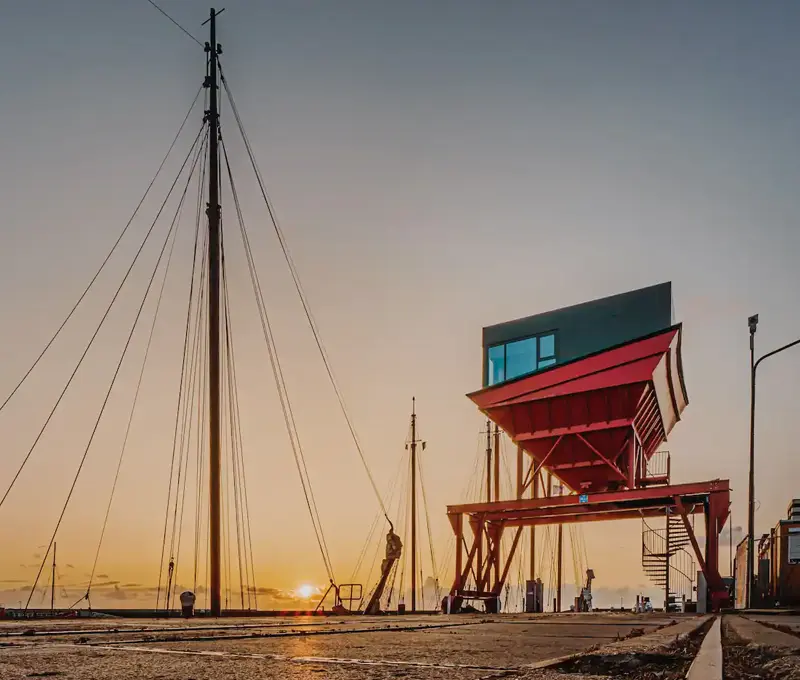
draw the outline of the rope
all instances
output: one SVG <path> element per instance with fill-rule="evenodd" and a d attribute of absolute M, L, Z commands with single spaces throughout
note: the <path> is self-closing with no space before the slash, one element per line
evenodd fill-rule
<path fill-rule="evenodd" d="M 418 465 L 420 477 L 420 483 L 422 494 L 430 552 L 432 571 L 434 580 L 436 603 L 440 602 L 441 598 L 440 588 L 438 578 L 438 572 L 436 564 L 430 520 L 424 481 L 423 470 L 421 460 L 418 460 Z"/>
<path fill-rule="evenodd" d="M 126 450 L 133 420 L 135 414 L 141 388 L 162 301 L 165 287 L 177 237 L 177 230 L 175 230 L 169 252 L 152 322 L 139 375 L 128 421 L 116 469 L 94 560 L 86 592 L 87 601 L 95 574 L 104 537 L 122 464 Z"/>
<path fill-rule="evenodd" d="M 174 230 L 174 221 L 164 241 L 155 266 L 151 275 L 141 303 L 139 307 L 114 373 L 77 470 L 48 546 L 48 553 L 54 542 L 87 457 L 117 378 L 123 363 L 142 312 L 171 236 Z M 178 176 L 172 186 L 148 233 L 148 238 L 155 224 L 172 192 L 176 183 L 186 164 L 186 160 L 180 170 Z M 27 610 L 45 564 L 44 559 L 40 566 L 25 607 Z M 192 149 L 193 151 L 199 138 L 199 134 Z"/>
<path fill-rule="evenodd" d="M 192 577 L 192 592 L 197 592 L 197 576 L 199 569 L 199 563 L 203 525 L 203 500 L 205 496 L 203 489 L 205 465 L 204 455 L 205 451 L 205 437 L 197 436 L 197 464 L 195 506 L 194 539 L 194 565 Z M 194 291 L 194 279 L 197 266 L 198 244 L 200 240 L 200 231 L 203 226 L 203 210 L 206 187 L 206 173 L 208 162 L 208 158 L 205 152 L 208 144 L 208 138 L 206 138 L 206 146 L 203 151 L 203 155 L 197 179 L 197 204 L 195 212 L 195 230 L 192 260 L 192 276 L 189 288 L 189 297 L 188 312 L 191 313 L 192 302 Z M 198 425 L 198 433 L 203 431 L 202 423 L 205 412 L 205 391 L 198 405 L 197 419 Z M 208 231 L 204 229 L 202 244 L 200 252 L 205 253 L 207 248 Z M 206 62 L 206 74 L 208 74 L 209 60 L 207 57 Z M 186 324 L 188 328 L 190 318 L 187 314 Z M 206 90 L 206 100 L 208 100 L 208 90 Z"/>
<path fill-rule="evenodd" d="M 182 396 L 186 377 L 188 350 L 191 323 L 192 301 L 194 297 L 196 276 L 196 268 L 198 256 L 198 239 L 195 237 L 194 253 L 186 320 L 178 394 L 178 401 L 176 412 L 168 486 L 167 500 L 165 510 L 164 526 L 162 540 L 161 555 L 159 561 L 159 573 L 156 604 L 156 610 L 159 607 L 167 532 L 175 462 Z M 202 293 L 203 289 L 202 282 L 205 272 L 205 259 L 202 259 L 199 288 L 201 297 L 198 303 L 197 321 L 199 330 L 199 324 L 202 313 Z M 197 220 L 198 234 L 200 226 L 200 217 L 198 213 Z M 168 593 L 164 603 L 166 608 L 169 602 Z M 201 128 L 200 135 L 205 127 L 205 123 Z"/>
<path fill-rule="evenodd" d="M 36 437 L 0 501 L 0 508 L 4 503 L 40 440 L 84 360 L 109 314 L 112 307 L 128 278 L 154 228 L 178 180 L 196 145 L 202 131 L 201 128 L 168 193 L 146 235 L 139 247 L 126 273 L 82 354 L 78 362 Z"/>
<path fill-rule="evenodd" d="M 252 166 L 283 254 L 286 261 L 307 320 L 330 381 L 354 443 L 375 495 L 388 524 L 392 524 L 385 505 L 366 460 L 364 453 L 351 418 L 349 414 L 341 391 L 335 379 L 333 371 L 318 329 L 313 317 L 296 268 L 292 259 L 283 233 L 278 222 L 274 209 L 266 191 L 265 185 L 240 116 L 220 63 L 220 75 L 223 87 L 228 97 L 239 131 L 242 136 L 248 156 Z"/>
<path fill-rule="evenodd" d="M 232 385 L 232 394 L 235 419 L 235 432 L 238 443 L 239 467 L 241 478 L 241 487 L 243 492 L 244 512 L 246 519 L 245 533 L 246 541 L 245 554 L 249 549 L 250 575 L 248 583 L 248 602 L 251 589 L 257 610 L 257 593 L 256 589 L 251 526 L 242 440 L 241 421 L 238 397 L 238 385 L 235 366 L 235 353 L 232 332 L 229 339 L 230 370 Z M 227 282 L 225 277 L 223 290 L 225 298 L 226 320 L 227 327 L 232 327 L 230 317 L 230 305 Z"/>
<path fill-rule="evenodd" d="M 251 281 L 259 312 L 262 329 L 267 347 L 269 360 L 274 376 L 289 439 L 315 535 L 330 580 L 335 581 L 333 569 L 313 491 L 296 425 L 295 419 L 277 351 L 268 314 L 243 218 L 240 204 L 227 152 L 224 141 L 221 146 L 230 184 Z"/>
<path fill-rule="evenodd" d="M 408 484 L 408 477 L 402 474 L 407 464 L 405 456 L 401 456 L 398 461 L 398 465 L 394 473 L 390 490 L 388 504 L 391 509 L 396 493 L 400 488 L 400 493 L 397 497 L 398 505 L 396 517 L 403 517 L 400 507 L 403 499 L 407 499 L 405 494 Z M 363 563 L 374 537 L 374 533 L 383 515 L 379 510 L 375 515 L 370 531 L 364 544 L 362 550 L 351 577 L 351 581 L 355 582 L 357 574 Z M 365 579 L 366 583 L 372 583 L 375 566 L 382 546 L 381 542 L 376 542 L 372 560 Z M 396 579 L 398 562 L 403 560 L 399 560 L 394 563 L 392 574 L 392 585 L 389 590 L 387 604 L 391 599 L 391 595 L 394 588 L 394 580 Z M 367 599 L 371 599 L 377 584 L 369 591 Z M 401 478 L 405 484 L 402 488 L 398 484 Z"/>
<path fill-rule="evenodd" d="M 195 531 L 193 577 L 193 592 L 197 593 L 197 588 L 201 539 L 203 527 L 203 500 L 206 494 L 203 494 L 204 474 L 205 467 L 204 460 L 204 437 L 197 437 L 197 456 L 195 514 Z M 197 260 L 200 231 L 202 227 L 202 210 L 204 202 L 206 183 L 207 157 L 204 152 L 198 179 L 198 192 L 195 221 L 195 234 L 192 265 L 192 283 L 190 287 L 189 309 L 190 311 L 194 287 L 194 279 Z M 207 232 L 205 230 L 201 253 L 205 252 Z M 202 419 L 199 411 L 198 422 Z"/>
<path fill-rule="evenodd" d="M 2 411 L 36 367 L 52 345 L 71 318 L 107 264 L 132 223 L 164 166 L 176 143 L 199 97 L 202 86 L 196 94 L 180 126 L 156 172 L 125 226 L 100 266 L 66 317 L 33 363 L 0 406 L 0 411 Z"/>
<path fill-rule="evenodd" d="M 366 539 L 361 549 L 351 576 L 351 581 L 355 582 L 360 569 L 374 538 L 374 534 L 381 519 L 382 514 L 379 510 L 375 515 Z M 402 470 L 404 467 L 404 457 L 401 455 L 397 466 L 391 478 L 391 484 L 389 490 L 388 505 L 391 509 L 398 485 L 398 481 L 402 478 Z M 367 579 L 372 575 L 369 572 Z M 378 551 L 381 545 L 378 544 Z"/>
<path fill-rule="evenodd" d="M 152 0 L 147 0 L 147 2 L 157 10 L 178 28 L 186 35 L 190 38 L 196 43 L 202 47 L 204 47 L 204 43 L 199 40 L 180 24 L 168 14 Z"/>
<path fill-rule="evenodd" d="M 236 526 L 238 567 L 239 573 L 241 608 L 245 609 L 245 586 L 248 594 L 248 604 L 250 597 L 249 576 L 247 564 L 246 547 L 246 539 L 242 535 L 244 521 L 244 513 L 242 493 L 241 489 L 243 482 L 241 477 L 240 464 L 241 448 L 236 436 L 237 429 L 236 425 L 238 416 L 235 399 L 236 391 L 233 381 L 231 327 L 226 261 L 224 246 L 224 240 L 221 240 L 220 247 L 222 289 L 223 297 L 224 343 L 223 345 L 225 376 L 228 389 L 227 394 L 228 400 L 231 456 L 233 480 L 235 520 Z"/>
<path fill-rule="evenodd" d="M 180 520 L 177 528 L 178 533 L 177 550 L 173 553 L 174 559 L 175 580 L 173 584 L 176 591 L 178 587 L 177 575 L 182 539 L 182 532 L 188 474 L 189 455 L 191 431 L 190 403 L 198 403 L 194 400 L 187 399 L 186 404 L 183 430 L 182 441 L 182 447 L 185 443 L 185 453 L 179 459 L 178 489 L 180 486 L 181 472 L 183 472 L 183 488 L 180 494 Z M 207 137 L 202 144 L 195 159 L 181 198 L 181 203 L 178 208 L 178 213 L 182 212 L 183 202 L 186 197 L 191 181 L 191 177 L 200 158 L 204 158 L 207 141 Z M 173 524 L 173 545 L 176 529 L 175 523 Z M 176 511 L 177 507 L 178 490 L 176 490 Z M 198 429 L 200 426 L 200 418 L 198 414 Z M 183 466 L 181 471 L 180 463 L 183 459 Z M 192 385 L 196 385 L 197 381 L 193 380 Z M 174 599 L 174 590 L 172 595 Z"/>

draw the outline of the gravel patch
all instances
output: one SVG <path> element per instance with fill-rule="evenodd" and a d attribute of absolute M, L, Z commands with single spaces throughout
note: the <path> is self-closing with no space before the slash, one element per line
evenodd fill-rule
<path fill-rule="evenodd" d="M 722 626 L 724 677 L 728 680 L 800 680 L 800 649 L 762 645 L 754 642 L 748 642 L 738 635 L 726 618 Z"/>
<path fill-rule="evenodd" d="M 680 637 L 670 644 L 652 652 L 604 653 L 600 650 L 596 653 L 589 653 L 553 667 L 564 675 L 575 675 L 605 678 L 609 677 L 630 680 L 683 680 L 712 622 L 708 620 L 692 633 Z"/>

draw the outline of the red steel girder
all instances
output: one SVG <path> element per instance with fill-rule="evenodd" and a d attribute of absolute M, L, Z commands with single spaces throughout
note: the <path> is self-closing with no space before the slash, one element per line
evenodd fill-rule
<path fill-rule="evenodd" d="M 640 488 L 583 495 L 556 496 L 487 503 L 474 503 L 448 507 L 448 514 L 457 537 L 465 514 L 470 518 L 470 524 L 475 528 L 473 545 L 468 550 L 468 567 L 459 569 L 450 594 L 464 598 L 486 599 L 497 596 L 502 590 L 523 527 L 530 526 L 663 516 L 667 507 L 681 516 L 709 587 L 712 609 L 718 611 L 727 595 L 718 567 L 719 534 L 729 514 L 730 489 L 728 480 L 718 480 L 653 488 Z M 475 576 L 476 589 L 465 589 L 472 559 L 481 548 L 484 533 L 492 537 L 487 546 L 491 552 Z M 691 525 L 688 521 L 688 514 L 704 513 L 706 521 L 706 551 L 702 554 Z M 513 544 L 508 556 L 502 561 L 498 549 L 504 528 L 516 528 Z M 492 568 L 496 575 L 490 591 L 489 586 Z"/>
<path fill-rule="evenodd" d="M 579 495 L 558 496 L 533 498 L 486 503 L 471 503 L 447 506 L 447 515 L 483 513 L 506 510 L 533 510 L 557 506 L 592 507 L 610 503 L 618 503 L 628 501 L 663 501 L 662 508 L 673 503 L 672 498 L 677 495 L 682 497 L 718 493 L 730 494 L 729 480 L 718 479 L 709 481 L 667 486 L 631 489 L 586 494 L 587 498 L 586 502 L 581 502 Z"/>

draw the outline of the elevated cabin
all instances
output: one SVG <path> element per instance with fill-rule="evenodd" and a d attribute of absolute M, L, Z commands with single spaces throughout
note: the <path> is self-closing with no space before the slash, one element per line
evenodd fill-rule
<path fill-rule="evenodd" d="M 483 389 L 468 396 L 532 458 L 537 466 L 553 473 L 574 491 L 595 492 L 669 483 L 669 461 L 651 461 L 688 403 L 681 361 L 681 326 L 673 324 L 671 282 L 656 285 L 483 328 Z"/>

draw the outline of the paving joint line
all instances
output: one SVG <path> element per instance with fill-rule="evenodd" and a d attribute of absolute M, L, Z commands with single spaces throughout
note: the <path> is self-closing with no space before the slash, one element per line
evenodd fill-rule
<path fill-rule="evenodd" d="M 287 655 L 263 653 L 232 652 L 213 650 L 187 650 L 121 645 L 117 644 L 107 645 L 102 644 L 77 646 L 73 644 L 61 643 L 47 643 L 49 644 L 35 646 L 36 649 L 49 649 L 53 648 L 79 650 L 89 649 L 96 650 L 149 653 L 154 654 L 193 656 L 221 658 L 265 660 L 304 664 L 379 666 L 393 666 L 427 668 L 439 670 L 478 670 L 500 672 L 522 672 L 526 667 L 493 666 L 477 664 L 437 663 L 383 659 L 363 659 L 307 656 L 292 657 Z M 20 648 L 30 649 L 32 645 L 20 645 Z"/>
<path fill-rule="evenodd" d="M 427 625 L 396 626 L 338 629 L 275 632 L 212 636 L 174 636 L 167 638 L 149 639 L 120 640 L 114 644 L 125 645 L 160 643 L 205 642 L 215 642 L 235 640 L 281 638 L 290 637 L 307 637 L 329 635 L 341 635 L 361 633 L 398 632 L 464 627 L 485 624 L 491 621 L 450 623 Z M 103 643 L 88 642 L 81 646 L 95 647 Z"/>
<path fill-rule="evenodd" d="M 90 629 L 86 630 L 74 629 L 61 631 L 56 629 L 28 632 L 30 629 L 20 631 L 16 630 L 0 632 L 0 638 L 27 637 L 59 637 L 87 635 L 110 635 L 139 633 L 144 634 L 150 633 L 196 631 L 219 630 L 242 630 L 264 628 L 289 627 L 308 627 L 328 625 L 332 625 L 331 621 L 316 621 L 295 623 L 286 622 L 280 623 L 211 625 L 176 627 L 146 627 L 126 628 Z M 346 622 L 341 620 L 337 625 L 342 625 Z"/>

